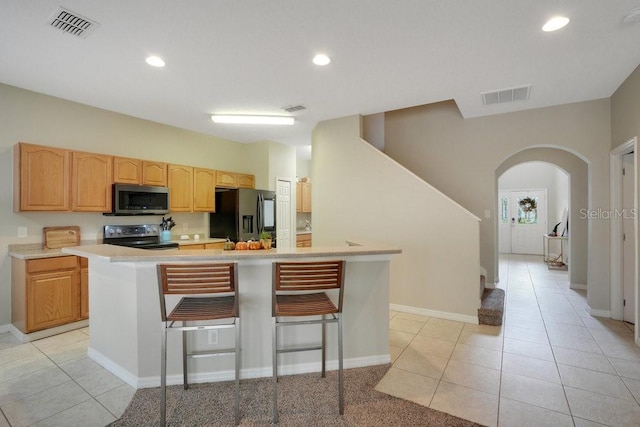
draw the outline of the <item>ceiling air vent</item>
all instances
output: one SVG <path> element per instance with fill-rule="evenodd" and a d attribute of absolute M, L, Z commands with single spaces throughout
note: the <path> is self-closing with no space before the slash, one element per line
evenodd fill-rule
<path fill-rule="evenodd" d="M 48 21 L 51 26 L 69 34 L 84 38 L 88 36 L 99 24 L 98 23 L 60 6 Z"/>
<path fill-rule="evenodd" d="M 305 106 L 301 105 L 297 105 L 293 106 L 283 107 L 283 111 L 284 110 L 289 113 L 297 112 L 298 111 L 305 110 L 306 108 Z"/>
<path fill-rule="evenodd" d="M 494 91 L 481 93 L 484 106 L 488 105 L 499 104 L 512 102 L 528 100 L 530 93 L 531 85 Z"/>

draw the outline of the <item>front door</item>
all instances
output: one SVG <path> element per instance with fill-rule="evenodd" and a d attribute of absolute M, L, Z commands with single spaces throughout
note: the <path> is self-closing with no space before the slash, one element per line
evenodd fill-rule
<path fill-rule="evenodd" d="M 547 233 L 547 200 L 546 189 L 542 190 L 532 190 L 510 191 L 511 217 L 511 253 L 522 254 L 543 255 L 543 234 Z"/>

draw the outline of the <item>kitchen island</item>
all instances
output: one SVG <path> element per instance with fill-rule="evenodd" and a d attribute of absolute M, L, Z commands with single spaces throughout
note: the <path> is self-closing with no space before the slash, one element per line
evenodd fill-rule
<path fill-rule="evenodd" d="M 160 385 L 160 342 L 162 333 L 156 265 L 163 262 L 237 262 L 241 326 L 241 379 L 271 376 L 271 278 L 272 262 L 279 261 L 346 259 L 346 270 L 343 311 L 344 327 L 344 363 L 346 368 L 389 363 L 388 330 L 390 259 L 399 249 L 378 245 L 347 242 L 344 246 L 241 251 L 203 250 L 147 250 L 107 245 L 80 246 L 64 248 L 62 252 L 89 258 L 89 292 L 90 330 L 89 357 L 135 388 L 155 387 Z M 190 360 L 190 382 L 198 382 L 229 380 L 233 378 L 233 356 Z M 279 357 L 280 373 L 287 374 L 320 371 L 320 352 L 287 353 Z M 167 384 L 182 383 L 181 342 L 179 334 L 168 334 Z M 203 332 L 191 334 L 189 347 L 198 350 L 229 346 L 233 344 L 233 331 L 220 329 L 219 336 Z M 320 325 L 309 325 L 287 329 L 281 344 L 297 345 L 318 342 Z M 327 369 L 337 369 L 336 327 L 328 326 Z"/>

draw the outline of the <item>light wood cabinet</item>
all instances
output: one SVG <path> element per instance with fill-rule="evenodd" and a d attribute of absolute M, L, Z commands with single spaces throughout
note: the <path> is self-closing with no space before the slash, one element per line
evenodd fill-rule
<path fill-rule="evenodd" d="M 255 188 L 255 176 L 251 174 L 238 173 L 225 171 L 217 171 L 216 176 L 216 187 L 225 188 Z"/>
<path fill-rule="evenodd" d="M 298 182 L 296 185 L 296 212 L 309 213 L 311 212 L 311 184 L 308 182 Z"/>
<path fill-rule="evenodd" d="M 79 271 L 80 293 L 80 319 L 89 319 L 89 291 L 88 268 L 88 259 L 83 257 L 79 257 Z"/>
<path fill-rule="evenodd" d="M 205 244 L 181 244 L 179 247 L 180 250 L 192 250 L 205 249 Z"/>
<path fill-rule="evenodd" d="M 193 212 L 215 212 L 215 195 L 216 175 L 216 171 L 214 170 L 198 168 L 194 168 L 193 175 Z"/>
<path fill-rule="evenodd" d="M 224 242 L 219 242 L 221 243 L 209 243 L 205 244 L 205 249 L 223 249 Z"/>
<path fill-rule="evenodd" d="M 14 148 L 14 211 L 70 211 L 71 152 L 68 150 L 22 143 L 18 143 Z"/>
<path fill-rule="evenodd" d="M 28 333 L 80 320 L 80 295 L 78 265 L 78 258 L 74 256 L 65 256 L 49 258 L 28 260 L 12 258 L 12 323 L 24 333 Z"/>
<path fill-rule="evenodd" d="M 166 187 L 168 183 L 168 164 L 161 162 L 150 161 L 142 160 L 142 177 L 141 184 L 144 185 L 158 186 L 162 186 Z"/>
<path fill-rule="evenodd" d="M 181 244 L 178 249 L 185 250 L 209 249 L 223 249 L 224 242 L 219 242 L 221 243 L 214 243 L 192 244 Z"/>
<path fill-rule="evenodd" d="M 296 247 L 311 247 L 312 245 L 312 234 L 310 233 L 307 233 L 303 234 L 297 234 L 296 237 Z"/>
<path fill-rule="evenodd" d="M 236 174 L 232 172 L 220 171 L 216 171 L 216 187 L 229 188 L 237 188 Z"/>
<path fill-rule="evenodd" d="M 118 157 L 113 157 L 113 183 L 140 184 L 142 177 L 142 160 L 137 159 Z"/>
<path fill-rule="evenodd" d="M 237 184 L 238 188 L 248 188 L 252 189 L 255 188 L 255 179 L 254 175 L 248 174 L 242 174 L 238 173 L 237 175 L 236 173 Z"/>
<path fill-rule="evenodd" d="M 188 166 L 174 165 L 170 164 L 168 168 L 169 206 L 169 210 L 172 212 L 193 212 L 193 167 Z"/>
<path fill-rule="evenodd" d="M 71 198 L 73 211 L 96 212 L 107 212 L 111 211 L 111 185 L 113 181 L 112 176 L 113 168 L 112 164 L 113 158 L 109 156 L 91 153 L 77 152 L 72 152 L 72 187 Z"/>

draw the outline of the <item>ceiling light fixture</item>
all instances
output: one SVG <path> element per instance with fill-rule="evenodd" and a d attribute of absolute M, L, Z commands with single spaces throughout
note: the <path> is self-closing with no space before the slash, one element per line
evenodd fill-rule
<path fill-rule="evenodd" d="M 233 124 L 247 124 L 270 125 L 294 125 L 294 118 L 285 116 L 271 116 L 249 115 L 212 115 L 211 118 L 214 123 Z"/>
<path fill-rule="evenodd" d="M 328 65 L 331 61 L 330 57 L 329 57 L 325 54 L 318 54 L 314 56 L 313 60 L 312 60 L 315 65 L 322 66 Z"/>
<path fill-rule="evenodd" d="M 541 29 L 546 32 L 550 32 L 558 30 L 566 26 L 569 22 L 569 18 L 561 16 L 556 16 L 547 21 Z"/>
<path fill-rule="evenodd" d="M 147 57 L 146 60 L 147 64 L 148 64 L 155 67 L 164 67 L 165 63 L 163 59 L 157 56 L 151 56 Z"/>

